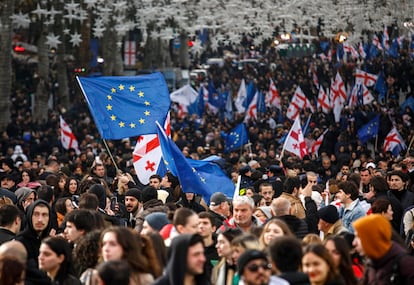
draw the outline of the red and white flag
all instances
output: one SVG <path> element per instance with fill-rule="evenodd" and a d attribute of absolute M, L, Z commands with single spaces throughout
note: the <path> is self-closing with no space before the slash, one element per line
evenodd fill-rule
<path fill-rule="evenodd" d="M 78 142 L 75 136 L 70 127 L 65 121 L 62 116 L 60 116 L 60 120 L 61 138 L 61 143 L 63 147 L 67 150 L 73 148 L 75 151 L 78 156 L 80 153 Z"/>
<path fill-rule="evenodd" d="M 367 105 L 372 103 L 375 99 L 371 93 L 364 84 L 362 87 L 363 88 L 362 92 L 363 90 L 363 105 Z"/>
<path fill-rule="evenodd" d="M 330 110 L 330 105 L 329 98 L 324 89 L 323 86 L 320 86 L 319 89 L 317 101 L 319 109 L 320 107 L 322 111 L 323 112 L 327 114 L 328 114 Z"/>
<path fill-rule="evenodd" d="M 348 53 L 348 52 L 352 54 L 351 55 L 353 59 L 357 59 L 359 56 L 358 52 L 356 50 L 352 45 L 345 43 L 343 45 L 344 51 Z"/>
<path fill-rule="evenodd" d="M 161 148 L 157 134 L 150 134 L 146 135 L 142 135 L 138 137 L 136 145 L 133 152 L 133 165 L 140 182 L 144 184 L 149 184 L 149 177 L 154 174 L 157 174 L 157 171 L 162 163 L 162 152 Z M 168 113 L 167 117 L 164 124 L 164 129 L 169 137 L 171 133 L 170 126 L 170 114 Z"/>
<path fill-rule="evenodd" d="M 381 43 L 377 35 L 374 35 L 372 42 L 372 44 L 378 48 L 378 50 L 383 50 Z"/>
<path fill-rule="evenodd" d="M 314 154 L 317 156 L 318 156 L 318 152 L 320 147 L 322 144 L 324 139 L 324 135 L 327 133 L 328 129 L 327 129 L 318 137 L 310 148 L 309 151 L 309 153 Z"/>
<path fill-rule="evenodd" d="M 398 150 L 403 150 L 407 148 L 407 147 L 403 139 L 395 127 L 393 127 L 389 133 L 387 135 L 384 142 L 384 148 L 383 146 L 384 152 L 390 151 L 393 152 L 393 151 L 396 147 L 400 147 L 399 148 Z M 400 151 L 396 152 L 398 153 Z"/>
<path fill-rule="evenodd" d="M 300 116 L 297 116 L 286 138 L 283 148 L 282 153 L 285 151 L 288 151 L 303 159 L 305 155 L 308 155 L 308 150 L 305 142 L 300 123 Z"/>
<path fill-rule="evenodd" d="M 134 41 L 125 41 L 124 48 L 124 65 L 128 66 L 132 66 L 136 64 L 136 42 Z"/>
<path fill-rule="evenodd" d="M 250 104 L 247 109 L 245 116 L 244 122 L 247 122 L 252 119 L 253 121 L 257 120 L 257 104 L 259 95 L 259 91 L 256 91 L 256 92 Z"/>
<path fill-rule="evenodd" d="M 335 79 L 332 83 L 331 85 L 330 92 L 330 97 L 331 107 L 332 107 L 335 119 L 335 122 L 339 122 L 341 112 L 347 99 L 347 97 L 344 83 L 339 73 L 337 72 Z"/>
<path fill-rule="evenodd" d="M 297 117 L 301 110 L 305 108 L 309 108 L 313 113 L 315 111 L 310 101 L 303 92 L 299 86 L 298 86 L 292 98 L 286 114 L 287 117 L 292 120 Z"/>
<path fill-rule="evenodd" d="M 359 44 L 359 54 L 361 58 L 365 59 L 367 55 L 366 54 L 365 50 L 364 49 L 363 43 L 361 41 Z"/>
<path fill-rule="evenodd" d="M 378 76 L 361 70 L 360 69 L 356 69 L 355 82 L 357 84 L 362 84 L 368 87 L 372 86 L 376 83 Z"/>
<path fill-rule="evenodd" d="M 280 95 L 272 79 L 270 79 L 270 83 L 269 90 L 265 98 L 265 102 L 267 106 L 273 106 L 281 110 L 281 104 Z"/>

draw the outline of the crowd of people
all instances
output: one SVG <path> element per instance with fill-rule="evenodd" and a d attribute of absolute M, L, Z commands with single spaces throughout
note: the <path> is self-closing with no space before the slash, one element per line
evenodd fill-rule
<path fill-rule="evenodd" d="M 224 142 L 220 135 L 244 120 L 244 114 L 235 114 L 231 120 L 206 110 L 202 118 L 178 115 L 173 106 L 171 117 L 172 137 L 185 156 L 198 159 L 213 155 L 222 156 L 224 163 L 220 165 L 236 185 L 240 175 L 240 192 L 234 197 L 227 197 L 217 189 L 208 202 L 195 193 L 184 193 L 177 178 L 168 172 L 162 177 L 154 173 L 146 186 L 138 179 L 132 162 L 133 138 L 102 143 L 85 104 L 80 99 L 63 115 L 72 128 L 79 142 L 80 153 L 62 148 L 59 138 L 59 110 L 51 110 L 48 122 L 34 122 L 31 116 L 27 90 L 20 89 L 13 95 L 12 122 L 0 139 L 1 164 L 0 213 L 0 284 L 218 284 L 313 284 L 413 284 L 414 246 L 414 153 L 408 149 L 396 156 L 382 150 L 381 144 L 391 127 L 395 125 L 409 147 L 413 136 L 414 113 L 409 107 L 401 111 L 398 103 L 412 95 L 414 69 L 411 58 L 402 50 L 401 56 L 395 59 L 382 56 L 371 60 L 330 62 L 314 58 L 280 58 L 276 53 L 266 52 L 260 66 L 246 65 L 242 70 L 226 62 L 222 67 L 214 66 L 209 69 L 209 79 L 236 96 L 242 78 L 254 81 L 258 89 L 268 91 L 271 78 L 276 84 L 282 98 L 282 110 L 270 107 L 255 120 L 248 121 L 249 144 L 239 150 L 224 154 Z M 332 113 L 326 114 L 319 109 L 310 117 L 310 110 L 301 110 L 302 123 L 311 117 L 306 142 L 310 145 L 325 129 L 329 129 L 318 152 L 301 159 L 291 155 L 281 155 L 283 135 L 289 130 L 291 122 L 286 116 L 286 108 L 298 84 L 307 96 L 314 99 L 318 92 L 312 81 L 312 70 L 316 71 L 320 83 L 327 88 L 336 71 L 340 72 L 349 91 L 354 81 L 353 72 L 356 65 L 372 73 L 384 72 L 387 79 L 388 91 L 383 102 L 343 109 L 340 122 L 336 122 Z M 355 131 L 379 112 L 381 124 L 376 143 L 369 147 L 358 140 Z"/>

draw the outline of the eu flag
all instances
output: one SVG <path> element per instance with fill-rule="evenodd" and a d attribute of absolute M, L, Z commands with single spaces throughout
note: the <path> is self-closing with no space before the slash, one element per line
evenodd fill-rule
<path fill-rule="evenodd" d="M 118 77 L 114 76 L 108 77 L 97 77 L 93 78 L 77 77 L 79 84 L 86 99 L 90 110 L 94 118 L 97 127 L 103 139 L 118 139 L 147 134 L 155 134 L 157 130 L 155 122 L 158 121 L 164 123 L 168 111 L 170 107 L 170 98 L 168 89 L 164 78 L 161 73 L 147 74 L 149 75 Z"/>
<path fill-rule="evenodd" d="M 364 125 L 357 131 L 358 137 L 362 144 L 364 144 L 369 140 L 373 138 L 378 135 L 379 127 L 379 115 L 376 116 L 366 124 Z"/>
<path fill-rule="evenodd" d="M 230 152 L 239 148 L 245 144 L 248 143 L 248 138 L 247 131 L 245 125 L 241 123 L 233 129 L 228 134 L 223 132 L 221 134 L 225 142 L 224 151 L 226 153 Z"/>
<path fill-rule="evenodd" d="M 164 162 L 173 175 L 178 177 L 184 193 L 195 193 L 203 196 L 204 200 L 209 203 L 211 195 L 218 191 L 222 192 L 228 197 L 232 197 L 235 187 L 231 180 L 227 177 L 221 169 L 216 163 L 209 161 L 204 161 L 189 159 L 187 159 L 172 140 L 168 138 L 160 125 L 157 125 L 158 136 L 162 150 Z"/>

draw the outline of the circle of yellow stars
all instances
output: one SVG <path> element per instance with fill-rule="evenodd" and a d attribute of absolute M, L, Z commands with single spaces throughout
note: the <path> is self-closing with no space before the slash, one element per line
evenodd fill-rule
<path fill-rule="evenodd" d="M 112 87 L 109 94 L 107 96 L 108 104 L 107 102 L 106 108 L 108 112 L 111 112 L 110 117 L 111 121 L 115 122 L 118 118 L 117 117 L 113 112 L 114 107 L 111 103 L 111 102 L 118 91 L 120 92 L 124 91 L 128 91 L 132 93 L 136 92 L 135 86 L 131 85 L 127 87 L 125 85 L 121 84 L 116 87 Z M 145 117 L 151 116 L 150 115 L 150 111 L 146 109 L 143 113 L 143 116 L 139 117 L 139 119 L 135 122 L 125 122 L 121 120 L 118 123 L 118 127 L 123 128 L 128 127 L 132 129 L 136 128 L 137 124 L 143 125 L 146 121 Z M 151 105 L 149 101 L 145 99 L 145 95 L 143 91 L 139 90 L 136 94 L 139 98 L 144 99 L 144 104 L 147 108 Z"/>

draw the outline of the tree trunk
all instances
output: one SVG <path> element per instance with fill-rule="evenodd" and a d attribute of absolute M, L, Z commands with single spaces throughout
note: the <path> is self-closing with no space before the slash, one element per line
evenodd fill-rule
<path fill-rule="evenodd" d="M 121 52 L 121 37 L 111 28 L 109 28 L 105 31 L 104 36 L 100 42 L 102 47 L 101 48 L 103 55 L 104 61 L 105 59 L 103 70 L 103 74 L 108 76 L 119 75 L 123 75 L 123 64 Z"/>
<path fill-rule="evenodd" d="M 188 37 L 186 33 L 187 32 L 184 32 L 180 34 L 180 47 L 179 51 L 180 59 L 180 66 L 178 66 L 182 69 L 188 69 L 189 67 L 189 61 L 188 42 Z"/>
<path fill-rule="evenodd" d="M 0 129 L 3 130 L 5 129 L 9 122 L 10 116 L 10 108 L 11 102 L 10 98 L 12 83 L 12 64 L 11 66 L 12 58 L 12 34 L 11 21 L 10 17 L 12 16 L 14 9 L 14 0 L 4 0 L 0 2 L 0 111 Z"/>
<path fill-rule="evenodd" d="M 48 101 L 50 93 L 49 78 L 49 49 L 46 43 L 46 35 L 43 30 L 38 41 L 38 55 L 39 59 L 38 68 L 39 81 L 37 85 L 35 96 L 35 105 L 33 115 L 35 120 L 39 122 L 46 121 L 48 116 Z"/>

